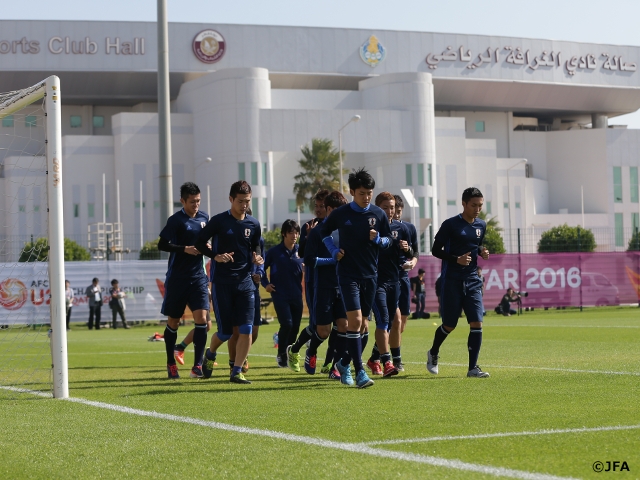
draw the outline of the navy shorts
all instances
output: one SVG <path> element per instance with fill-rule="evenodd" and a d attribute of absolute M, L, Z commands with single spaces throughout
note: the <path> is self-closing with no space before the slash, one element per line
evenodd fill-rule
<path fill-rule="evenodd" d="M 370 315 L 376 292 L 376 278 L 355 279 L 347 277 L 338 277 L 340 291 L 346 312 L 361 310 L 363 319 Z"/>
<path fill-rule="evenodd" d="M 483 322 L 482 281 L 477 275 L 473 276 L 463 280 L 448 278 L 444 278 L 441 285 L 440 295 L 442 324 L 448 327 L 455 328 L 463 310 L 466 315 L 468 324 L 470 322 Z"/>
<path fill-rule="evenodd" d="M 212 298 L 214 305 L 214 309 L 218 331 L 225 335 L 233 335 L 233 327 L 237 327 L 243 325 L 253 325 L 255 312 L 255 284 L 250 277 L 238 284 L 212 283 Z"/>
<path fill-rule="evenodd" d="M 401 276 L 399 280 L 399 285 L 400 289 L 399 300 L 398 304 L 400 311 L 401 315 L 406 316 L 410 315 L 411 311 L 411 292 L 410 281 L 408 276 Z"/>
<path fill-rule="evenodd" d="M 255 292 L 254 295 L 255 299 L 254 312 L 254 318 L 253 325 L 254 327 L 258 327 L 262 324 L 262 320 L 260 310 L 260 305 L 261 299 L 259 293 L 259 288 L 255 288 Z"/>
<path fill-rule="evenodd" d="M 390 282 L 388 283 L 383 283 L 378 285 L 376 289 L 375 301 L 373 306 L 373 310 L 376 321 L 376 328 L 386 330 L 390 328 L 396 313 L 400 291 L 399 283 Z"/>
<path fill-rule="evenodd" d="M 314 300 L 314 304 L 310 310 L 310 326 L 325 325 L 329 325 L 341 318 L 347 319 L 346 314 L 345 307 L 338 288 L 320 288 L 315 291 L 313 296 Z"/>
<path fill-rule="evenodd" d="M 201 278 L 191 279 L 174 279 L 170 278 L 165 281 L 164 287 L 165 291 L 161 311 L 162 314 L 172 318 L 178 319 L 183 316 L 187 304 L 192 311 L 199 310 L 209 311 L 209 302 L 208 281 L 204 274 Z"/>

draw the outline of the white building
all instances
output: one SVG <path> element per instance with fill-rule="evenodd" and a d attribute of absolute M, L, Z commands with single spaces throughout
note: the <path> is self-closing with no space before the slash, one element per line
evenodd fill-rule
<path fill-rule="evenodd" d="M 459 212 L 462 189 L 475 185 L 484 192 L 487 209 L 505 228 L 538 229 L 565 223 L 593 228 L 606 227 L 615 232 L 607 248 L 622 248 L 639 223 L 638 182 L 640 134 L 634 130 L 607 127 L 608 118 L 640 109 L 640 48 L 531 39 L 432 33 L 323 28 L 192 24 L 170 24 L 171 114 L 174 199 L 177 203 L 179 184 L 191 179 L 203 190 L 203 210 L 210 204 L 212 214 L 227 208 L 229 185 L 241 177 L 253 184 L 254 214 L 268 229 L 296 215 L 292 186 L 302 145 L 317 137 L 338 141 L 338 131 L 356 114 L 363 118 L 342 131 L 346 168 L 366 166 L 377 180 L 376 190 L 411 189 L 419 205 L 415 210 L 416 223 L 425 228 Z M 140 239 L 140 181 L 143 187 L 142 218 L 144 238 L 155 238 L 166 221 L 159 216 L 156 60 L 156 23 L 120 22 L 0 21 L 0 92 L 24 88 L 53 73 L 61 77 L 63 108 L 63 171 L 65 235 L 74 239 L 86 234 L 88 224 L 102 221 L 102 175 L 106 175 L 106 221 L 115 222 L 116 180 L 120 183 L 121 218 L 125 235 Z M 41 235 L 38 227 L 44 191 L 11 182 L 14 161 L 0 150 L 0 189 L 5 193 L 5 207 L 0 210 L 0 235 Z M 4 121 L 0 134 L 27 131 L 26 120 Z M 9 220 L 21 210 L 27 221 Z"/>

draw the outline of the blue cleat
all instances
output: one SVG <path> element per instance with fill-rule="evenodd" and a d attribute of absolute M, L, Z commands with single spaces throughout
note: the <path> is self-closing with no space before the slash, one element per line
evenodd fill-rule
<path fill-rule="evenodd" d="M 342 384 L 350 386 L 354 384 L 353 379 L 351 375 L 350 365 L 344 366 L 341 363 L 341 361 L 337 361 L 335 365 L 337 369 L 340 374 L 340 380 Z"/>
<path fill-rule="evenodd" d="M 316 371 L 316 363 L 317 359 L 316 355 L 309 356 L 308 352 L 308 348 L 305 355 L 305 357 L 304 368 L 307 374 L 314 375 Z"/>
<path fill-rule="evenodd" d="M 203 377 L 206 378 L 210 378 L 212 375 L 215 362 L 215 358 L 214 359 L 209 359 L 207 355 L 211 353 L 209 349 L 207 348 L 205 352 L 202 365 L 202 369 Z"/>
<path fill-rule="evenodd" d="M 357 373 L 356 378 L 356 384 L 358 388 L 366 388 L 370 386 L 374 385 L 374 381 L 369 378 L 365 370 L 363 369 Z"/>

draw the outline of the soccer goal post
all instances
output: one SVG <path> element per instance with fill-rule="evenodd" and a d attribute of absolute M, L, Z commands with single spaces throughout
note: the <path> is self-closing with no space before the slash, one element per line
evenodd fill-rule
<path fill-rule="evenodd" d="M 57 76 L 51 76 L 31 87 L 0 94 L 0 116 L 2 136 L 0 140 L 0 185 L 4 188 L 0 200 L 0 218 L 3 228 L 0 252 L 0 327 L 8 331 L 3 366 L 11 370 L 3 379 L 2 385 L 13 384 L 14 388 L 36 383 L 25 380 L 31 374 L 26 367 L 37 353 L 12 353 L 13 344 L 23 342 L 31 349 L 42 344 L 42 325 L 47 328 L 50 338 L 50 379 L 54 398 L 68 398 L 68 375 L 65 290 L 62 177 L 61 103 L 60 81 Z M 23 340 L 39 327 L 41 329 L 37 339 Z M 46 209 L 41 208 L 40 199 L 45 202 Z M 15 254 L 15 244 L 22 245 Z M 13 325 L 19 325 L 11 332 Z"/>

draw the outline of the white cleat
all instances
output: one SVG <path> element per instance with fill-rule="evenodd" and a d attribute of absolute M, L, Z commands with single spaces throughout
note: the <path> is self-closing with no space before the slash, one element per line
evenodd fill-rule
<path fill-rule="evenodd" d="M 467 377 L 482 378 L 487 378 L 491 375 L 487 372 L 483 372 L 477 364 L 473 369 L 468 371 L 467 376 Z"/>
<path fill-rule="evenodd" d="M 433 356 L 429 350 L 427 353 L 427 362 L 426 367 L 429 372 L 430 373 L 436 375 L 438 374 L 438 356 Z"/>

